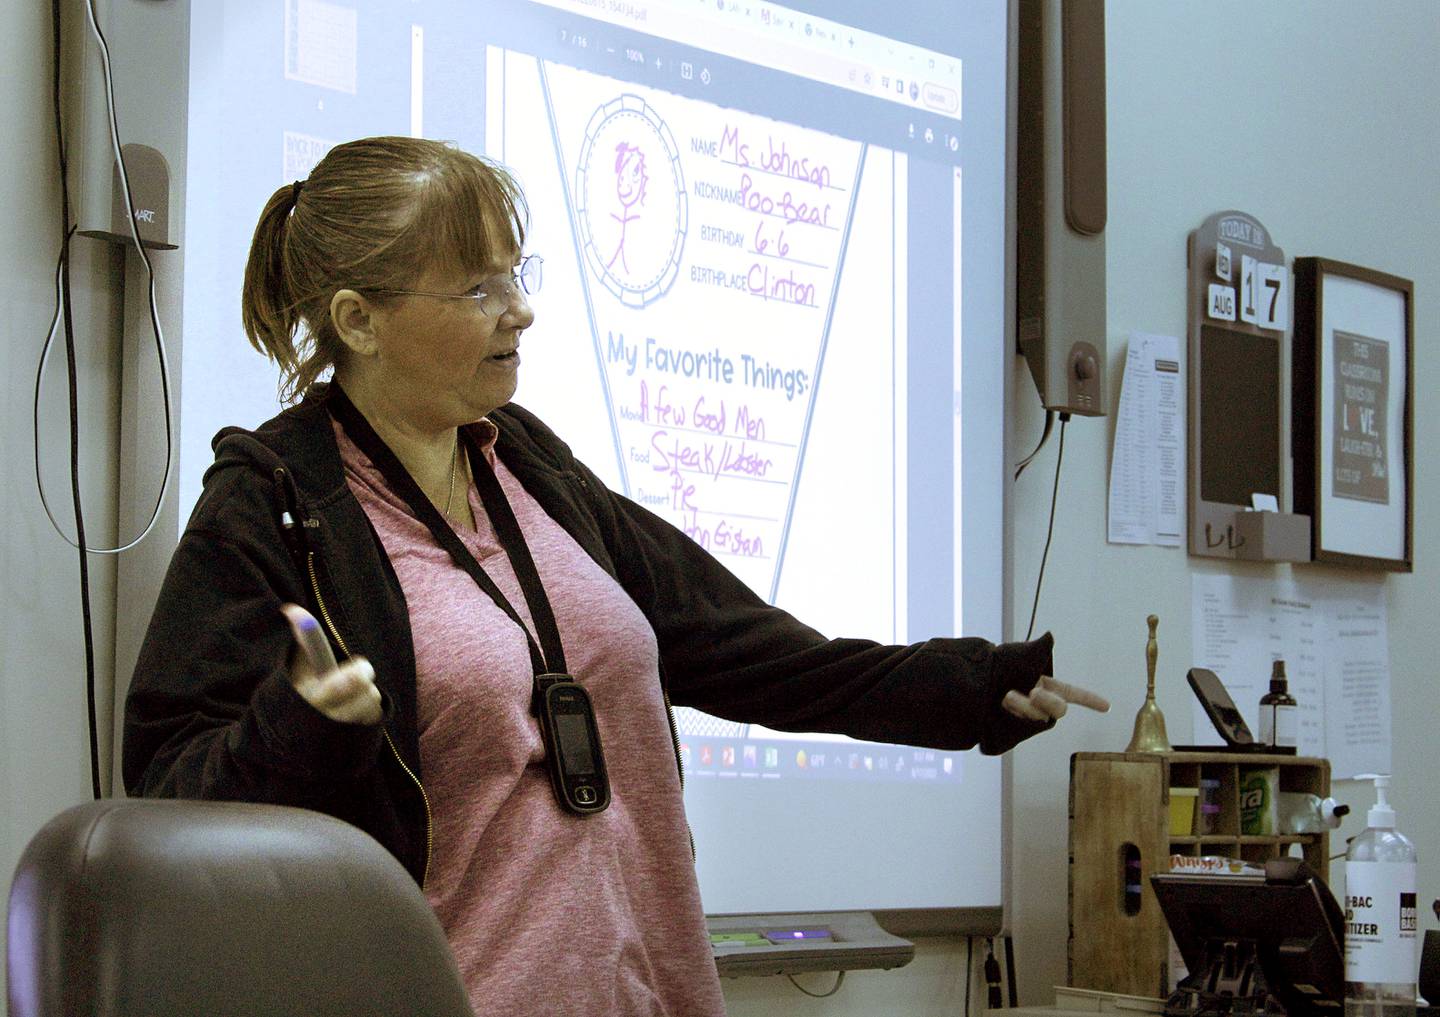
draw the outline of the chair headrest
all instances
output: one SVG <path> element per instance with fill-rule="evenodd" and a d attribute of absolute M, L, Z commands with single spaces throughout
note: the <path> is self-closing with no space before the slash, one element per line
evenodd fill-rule
<path fill-rule="evenodd" d="M 425 898 L 401 864 L 365 832 L 331 817 L 300 809 L 244 803 L 159 800 L 110 800 L 79 805 L 59 815 L 37 833 L 20 859 L 10 895 L 8 955 L 11 1013 L 21 1017 L 66 1013 L 213 1013 L 266 1015 L 471 1014 L 446 938 Z"/>

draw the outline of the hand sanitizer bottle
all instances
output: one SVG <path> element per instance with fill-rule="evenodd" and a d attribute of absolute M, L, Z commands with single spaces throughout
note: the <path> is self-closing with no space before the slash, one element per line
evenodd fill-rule
<path fill-rule="evenodd" d="M 1414 1017 L 1416 1012 L 1417 938 L 1416 852 L 1410 841 L 1395 829 L 1396 817 L 1386 798 L 1390 776 L 1363 775 L 1375 781 L 1377 804 L 1369 810 L 1367 829 L 1351 841 L 1345 864 L 1345 951 L 1346 1017 Z"/>

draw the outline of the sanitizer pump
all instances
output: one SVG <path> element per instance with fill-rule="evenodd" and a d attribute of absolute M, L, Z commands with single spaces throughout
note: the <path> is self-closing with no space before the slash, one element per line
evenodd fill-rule
<path fill-rule="evenodd" d="M 1414 1017 L 1416 1012 L 1417 942 L 1418 919 L 1416 882 L 1417 854 L 1411 842 L 1396 830 L 1396 815 L 1387 798 L 1389 775 L 1364 775 L 1361 779 L 1374 779 L 1377 801 L 1369 811 L 1367 828 L 1350 842 L 1345 865 L 1345 968 L 1347 1017 Z"/>

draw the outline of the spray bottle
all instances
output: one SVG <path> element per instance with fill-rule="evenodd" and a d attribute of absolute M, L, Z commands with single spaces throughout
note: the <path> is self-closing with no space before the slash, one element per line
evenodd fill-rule
<path fill-rule="evenodd" d="M 1417 937 L 1416 852 L 1411 842 L 1395 829 L 1396 815 L 1387 798 L 1389 775 L 1361 775 L 1360 779 L 1374 779 L 1377 803 L 1369 810 L 1367 828 L 1350 842 L 1345 865 L 1345 968 L 1347 1017 L 1414 1017 L 1416 1011 Z"/>
<path fill-rule="evenodd" d="M 1259 740 L 1262 744 L 1274 747 L 1298 747 L 1298 708 L 1296 699 L 1288 692 L 1285 660 L 1278 659 L 1273 662 L 1268 693 L 1260 698 L 1259 723 L 1260 733 Z"/>

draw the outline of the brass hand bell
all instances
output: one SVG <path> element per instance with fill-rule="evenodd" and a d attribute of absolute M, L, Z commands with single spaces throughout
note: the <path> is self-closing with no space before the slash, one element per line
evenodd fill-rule
<path fill-rule="evenodd" d="M 1158 617 L 1152 614 L 1147 619 L 1149 634 L 1146 649 L 1147 673 L 1147 692 L 1145 700 L 1136 715 L 1132 737 L 1125 751 L 1158 753 L 1171 752 L 1171 747 L 1167 735 L 1164 717 L 1155 700 L 1155 675 L 1158 652 L 1156 636 Z"/>

